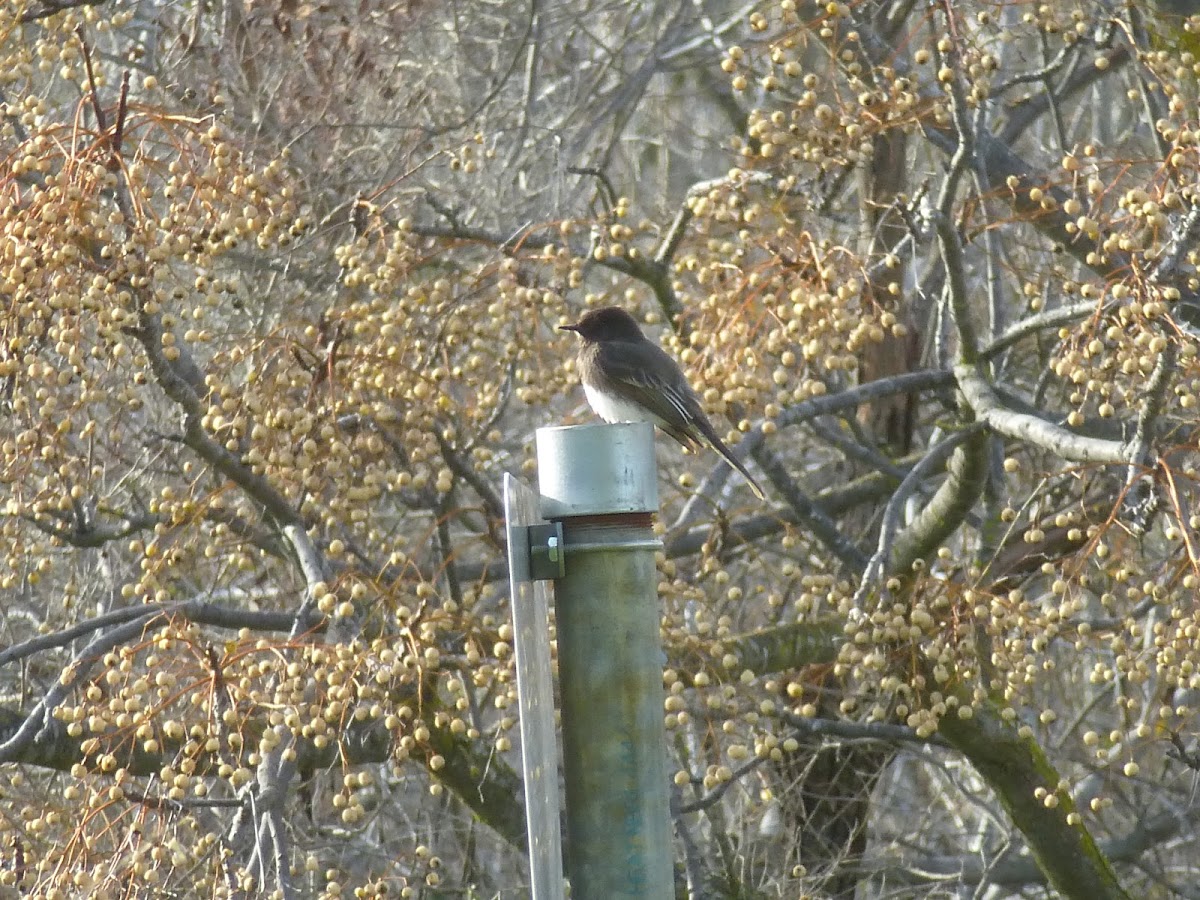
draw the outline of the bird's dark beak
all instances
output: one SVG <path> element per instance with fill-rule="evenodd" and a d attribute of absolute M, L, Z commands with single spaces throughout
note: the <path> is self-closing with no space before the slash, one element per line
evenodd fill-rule
<path fill-rule="evenodd" d="M 563 325 L 559 326 L 559 330 L 574 332 L 578 332 L 578 325 Z"/>

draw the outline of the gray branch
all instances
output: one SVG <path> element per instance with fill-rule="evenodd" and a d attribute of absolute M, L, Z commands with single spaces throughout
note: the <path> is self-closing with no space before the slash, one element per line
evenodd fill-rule
<path fill-rule="evenodd" d="M 1077 462 L 1119 464 L 1127 461 L 1128 453 L 1124 442 L 1083 436 L 1032 415 L 1013 411 L 1003 405 L 993 388 L 974 365 L 955 366 L 955 375 L 965 400 L 977 419 L 999 434 L 1032 444 L 1053 453 L 1063 459 Z"/>

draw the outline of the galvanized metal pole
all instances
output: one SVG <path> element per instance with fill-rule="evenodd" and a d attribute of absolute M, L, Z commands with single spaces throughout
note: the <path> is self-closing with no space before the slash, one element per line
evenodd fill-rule
<path fill-rule="evenodd" d="M 652 521 L 658 505 L 653 430 L 648 424 L 627 424 L 541 429 L 536 433 L 542 517 L 562 523 L 566 573 L 554 582 L 567 814 L 567 860 L 572 900 L 672 900 L 674 893 L 665 729 L 663 722 L 662 654 L 655 555 L 661 544 L 653 535 Z"/>

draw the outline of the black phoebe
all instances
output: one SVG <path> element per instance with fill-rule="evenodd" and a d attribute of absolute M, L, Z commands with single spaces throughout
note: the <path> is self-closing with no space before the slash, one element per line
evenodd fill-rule
<path fill-rule="evenodd" d="M 681 370 L 668 354 L 644 336 L 634 318 L 620 307 L 608 307 L 587 312 L 577 324 L 561 326 L 561 330 L 574 331 L 583 341 L 578 360 L 581 378 L 589 406 L 605 422 L 648 422 L 656 424 L 689 451 L 707 444 L 744 477 L 758 498 L 766 499 L 761 487 L 717 435 Z"/>

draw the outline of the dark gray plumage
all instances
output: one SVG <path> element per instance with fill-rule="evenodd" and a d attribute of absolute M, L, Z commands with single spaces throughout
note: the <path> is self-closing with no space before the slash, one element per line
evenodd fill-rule
<path fill-rule="evenodd" d="M 608 307 L 587 312 L 578 323 L 561 327 L 579 335 L 583 342 L 578 361 L 581 378 L 589 404 L 595 413 L 606 422 L 646 421 L 657 425 L 689 451 L 708 445 L 745 478 L 757 497 L 766 499 L 762 488 L 718 436 L 702 408 L 699 400 L 674 360 L 656 344 L 646 338 L 631 315 L 619 307 Z"/>

